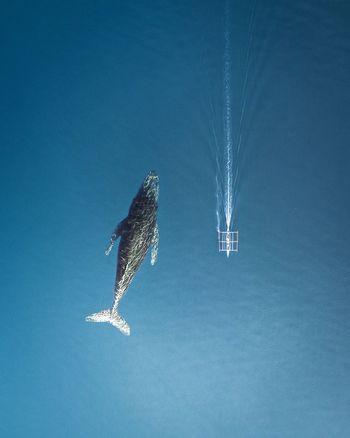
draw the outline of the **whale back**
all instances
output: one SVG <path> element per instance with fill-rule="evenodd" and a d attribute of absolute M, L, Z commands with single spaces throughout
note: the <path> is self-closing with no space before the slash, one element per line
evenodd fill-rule
<path fill-rule="evenodd" d="M 156 226 L 156 215 L 158 207 L 157 198 L 158 200 L 158 177 L 154 174 L 150 173 L 145 179 L 137 194 L 130 205 L 129 212 L 122 234 L 118 252 L 118 263 L 116 281 L 116 289 L 121 292 L 127 289 L 143 260 L 152 241 Z"/>

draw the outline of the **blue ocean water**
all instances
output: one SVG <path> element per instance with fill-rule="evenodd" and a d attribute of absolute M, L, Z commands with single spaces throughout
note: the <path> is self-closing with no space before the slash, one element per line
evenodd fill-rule
<path fill-rule="evenodd" d="M 248 42 L 251 37 L 247 91 L 235 222 L 240 234 L 240 251 L 229 258 L 217 251 L 215 205 L 216 162 L 212 126 L 221 132 L 223 111 L 224 2 L 204 1 L 67 2 L 15 1 L 3 5 L 1 17 L 1 206 L 1 287 L 0 436 L 5 437 L 338 437 L 350 437 L 350 398 L 349 199 L 350 5 L 348 1 L 274 0 L 230 3 L 233 137 L 238 133 Z M 124 216 L 144 176 L 154 167 L 160 176 L 159 224 L 160 238 L 158 263 L 152 268 L 147 257 L 121 304 L 121 312 L 132 328 L 128 338 L 109 325 L 86 324 L 84 316 L 111 306 L 116 262 L 115 252 L 107 258 L 103 253 L 114 227 Z M 254 26 L 249 26 L 254 7 Z"/>

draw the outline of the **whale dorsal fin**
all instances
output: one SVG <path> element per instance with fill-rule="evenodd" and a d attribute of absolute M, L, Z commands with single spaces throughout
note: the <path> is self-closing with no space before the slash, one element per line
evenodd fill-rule
<path fill-rule="evenodd" d="M 114 243 L 122 234 L 127 224 L 128 217 L 127 217 L 121 221 L 116 227 L 110 238 L 110 243 L 106 250 L 105 249 L 105 254 L 108 255 L 111 251 L 113 247 Z"/>
<path fill-rule="evenodd" d="M 152 248 L 151 251 L 151 265 L 153 265 L 156 263 L 157 259 L 158 251 L 159 235 L 158 224 L 156 224 L 153 235 L 151 243 Z"/>

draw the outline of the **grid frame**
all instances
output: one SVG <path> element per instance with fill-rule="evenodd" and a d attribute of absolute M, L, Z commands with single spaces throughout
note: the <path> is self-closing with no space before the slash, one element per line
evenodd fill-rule
<path fill-rule="evenodd" d="M 218 231 L 219 252 L 238 252 L 238 231 Z"/>

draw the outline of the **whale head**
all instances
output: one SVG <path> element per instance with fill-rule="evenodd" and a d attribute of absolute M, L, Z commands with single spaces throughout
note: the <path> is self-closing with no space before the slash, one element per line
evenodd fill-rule
<path fill-rule="evenodd" d="M 154 197 L 155 200 L 157 200 L 159 195 L 159 178 L 154 170 L 151 170 L 148 174 L 144 180 L 143 185 L 144 190 L 146 191 L 148 195 Z"/>

